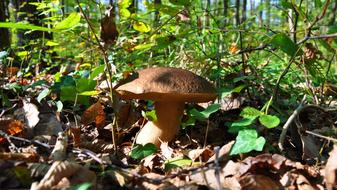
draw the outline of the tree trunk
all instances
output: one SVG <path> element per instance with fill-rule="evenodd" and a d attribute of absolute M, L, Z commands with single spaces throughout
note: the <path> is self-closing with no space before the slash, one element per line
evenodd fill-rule
<path fill-rule="evenodd" d="M 240 0 L 236 0 L 235 6 L 236 8 L 235 14 L 236 26 L 240 25 L 241 21 L 240 23 Z"/>
<path fill-rule="evenodd" d="M 266 12 L 266 24 L 269 28 L 271 21 L 271 11 L 270 0 L 265 0 Z"/>
<path fill-rule="evenodd" d="M 10 34 L 8 29 L 6 28 L 0 28 L 0 50 L 3 49 L 10 47 Z M 0 22 L 5 22 L 8 18 L 9 20 L 9 14 L 8 7 L 9 1 L 7 0 L 1 0 L 0 3 Z"/>
<path fill-rule="evenodd" d="M 247 16 L 247 0 L 243 0 L 242 9 L 242 18 L 241 23 L 245 22 L 247 17 L 246 14 Z"/>
<path fill-rule="evenodd" d="M 156 9 L 155 14 L 154 23 L 155 27 L 159 26 L 159 24 L 160 18 L 158 9 Z M 154 0 L 155 7 L 156 6 L 161 5 L 161 0 Z"/>
<path fill-rule="evenodd" d="M 225 17 L 223 26 L 225 27 L 227 24 L 228 17 L 227 19 L 228 16 L 229 0 L 223 0 L 223 6 L 224 12 L 223 10 L 224 17 Z"/>

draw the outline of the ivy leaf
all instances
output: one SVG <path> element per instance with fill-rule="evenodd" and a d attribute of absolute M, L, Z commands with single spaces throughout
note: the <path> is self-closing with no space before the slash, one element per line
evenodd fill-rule
<path fill-rule="evenodd" d="M 244 118 L 238 121 L 236 121 L 230 124 L 230 128 L 228 130 L 229 133 L 237 133 L 241 130 L 244 129 L 254 123 L 255 119 L 256 118 Z"/>
<path fill-rule="evenodd" d="M 204 110 L 200 112 L 196 109 L 194 108 L 189 111 L 189 113 L 191 116 L 196 118 L 197 119 L 201 120 L 205 120 L 213 113 L 219 110 L 220 108 L 220 104 L 213 104 L 209 106 Z"/>
<path fill-rule="evenodd" d="M 230 155 L 234 155 L 238 154 L 251 152 L 252 150 L 261 151 L 262 151 L 263 148 L 266 141 L 264 137 L 258 137 L 258 135 L 255 129 L 246 129 L 239 131 L 238 135 L 236 138 L 235 144 L 233 146 L 231 150 Z"/>
<path fill-rule="evenodd" d="M 54 29 L 58 30 L 62 30 L 69 29 L 73 27 L 79 23 L 81 18 L 80 14 L 76 12 L 71 13 L 67 18 L 66 18 L 56 25 Z"/>
<path fill-rule="evenodd" d="M 280 120 L 277 116 L 267 115 L 261 115 L 259 118 L 260 123 L 266 127 L 268 128 L 272 128 L 276 127 L 280 124 Z"/>
<path fill-rule="evenodd" d="M 192 160 L 188 158 L 178 157 L 174 158 L 173 158 L 165 161 L 165 169 L 166 171 L 171 169 L 174 168 L 179 167 L 188 166 L 192 164 Z"/>
<path fill-rule="evenodd" d="M 156 152 L 157 151 L 157 147 L 153 144 L 152 143 L 148 143 L 144 145 L 145 146 L 138 144 L 134 145 L 133 150 L 132 148 L 131 154 L 130 156 L 134 159 L 142 159 Z"/>
<path fill-rule="evenodd" d="M 260 116 L 264 114 L 260 111 L 252 107 L 247 107 L 245 108 L 241 111 L 240 116 L 245 117 L 243 118 L 248 118 L 255 119 Z"/>
<path fill-rule="evenodd" d="M 147 24 L 143 22 L 139 21 L 135 21 L 133 24 L 133 28 L 138 31 L 141 32 L 147 33 L 148 32 L 151 30 L 151 27 Z"/>

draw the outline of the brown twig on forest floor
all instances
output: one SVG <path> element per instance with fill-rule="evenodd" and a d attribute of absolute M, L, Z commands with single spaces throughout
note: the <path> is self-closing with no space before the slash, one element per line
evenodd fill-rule
<path fill-rule="evenodd" d="M 23 138 L 10 135 L 9 135 L 1 130 L 0 131 L 0 136 L 7 138 L 5 139 L 10 139 L 19 141 L 31 144 L 37 145 L 45 148 L 49 150 L 52 148 L 47 144 L 40 142 L 36 140 L 30 140 Z"/>
<path fill-rule="evenodd" d="M 287 131 L 288 131 L 288 129 L 293 121 L 298 115 L 301 109 L 302 109 L 306 99 L 306 95 L 305 94 L 301 102 L 294 112 L 293 113 L 288 119 L 286 123 L 284 125 L 282 129 L 282 131 L 279 138 L 278 145 L 279 148 L 281 152 L 285 149 L 284 148 L 283 146 Z"/>
<path fill-rule="evenodd" d="M 337 139 L 326 136 L 319 134 L 316 133 L 311 131 L 306 130 L 305 132 L 308 134 L 318 137 L 324 139 L 335 142 L 336 144 L 337 140 Z"/>

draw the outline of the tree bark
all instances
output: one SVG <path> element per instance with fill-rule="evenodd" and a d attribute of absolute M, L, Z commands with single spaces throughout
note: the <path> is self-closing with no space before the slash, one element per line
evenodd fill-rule
<path fill-rule="evenodd" d="M 335 0 L 334 3 L 332 10 L 330 13 L 329 18 L 329 25 L 331 25 L 335 24 L 336 20 L 337 5 L 337 0 Z"/>
<path fill-rule="evenodd" d="M 0 28 L 0 50 L 3 49 L 10 47 L 10 36 L 9 29 L 5 28 Z M 5 22 L 8 18 L 9 20 L 9 14 L 8 7 L 9 1 L 7 0 L 1 0 L 0 3 L 0 22 Z"/>
<path fill-rule="evenodd" d="M 245 22 L 247 17 L 246 14 L 247 16 L 247 0 L 243 0 L 242 9 L 242 14 L 241 12 L 242 16 L 241 15 L 242 18 L 241 23 Z"/>
<path fill-rule="evenodd" d="M 241 21 L 240 23 L 240 0 L 236 0 L 235 6 L 236 8 L 235 14 L 236 26 L 240 25 Z"/>
<path fill-rule="evenodd" d="M 271 21 L 271 11 L 270 0 L 265 0 L 266 12 L 266 24 L 269 28 Z"/>
<path fill-rule="evenodd" d="M 223 10 L 224 8 L 223 13 L 225 18 L 224 21 L 223 26 L 225 27 L 227 24 L 228 17 L 227 19 L 228 16 L 229 0 L 223 0 Z"/>

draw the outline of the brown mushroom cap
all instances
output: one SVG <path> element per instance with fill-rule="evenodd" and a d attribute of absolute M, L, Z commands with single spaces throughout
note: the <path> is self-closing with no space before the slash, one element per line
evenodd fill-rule
<path fill-rule="evenodd" d="M 215 99 L 216 95 L 216 91 L 212 84 L 205 79 L 189 71 L 183 69 L 175 68 L 158 67 L 156 68 L 152 68 L 140 70 L 136 72 L 126 79 L 120 82 L 115 88 L 115 89 L 119 96 L 126 99 L 138 99 L 158 101 L 168 101 L 191 102 L 205 102 L 210 101 Z"/>

